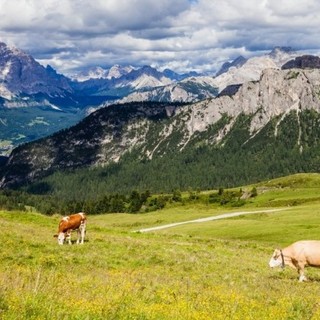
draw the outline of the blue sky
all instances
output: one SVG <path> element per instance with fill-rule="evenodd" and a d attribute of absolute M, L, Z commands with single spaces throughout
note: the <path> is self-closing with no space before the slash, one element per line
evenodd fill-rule
<path fill-rule="evenodd" d="M 42 64 L 49 64 L 62 73 L 71 73 L 84 68 L 97 65 L 107 67 L 115 64 L 139 66 L 148 64 L 158 68 L 170 68 L 179 72 L 194 70 L 199 71 L 214 71 L 224 62 L 240 55 L 247 57 L 269 51 L 275 46 L 290 46 L 297 50 L 320 52 L 320 44 L 318 40 L 320 27 L 320 1 L 314 0 L 156 0 L 0 0 L 0 40 L 30 53 Z"/>

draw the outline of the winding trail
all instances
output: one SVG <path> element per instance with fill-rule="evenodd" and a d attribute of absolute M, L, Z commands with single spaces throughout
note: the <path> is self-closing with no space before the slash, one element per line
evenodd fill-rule
<path fill-rule="evenodd" d="M 138 232 L 142 233 L 160 230 L 178 226 L 188 224 L 195 223 L 199 223 L 217 220 L 229 218 L 238 216 L 243 215 L 255 214 L 260 213 L 270 213 L 282 211 L 290 209 L 291 208 L 283 208 L 281 209 L 260 210 L 258 211 L 244 211 L 228 213 L 222 214 L 220 215 L 203 218 L 181 222 L 173 223 L 160 226 L 142 229 L 134 231 L 134 232 Z"/>

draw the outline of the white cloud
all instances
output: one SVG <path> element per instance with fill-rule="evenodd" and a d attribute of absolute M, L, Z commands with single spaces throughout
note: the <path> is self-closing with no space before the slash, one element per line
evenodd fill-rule
<path fill-rule="evenodd" d="M 174 66 L 177 71 L 192 70 L 214 70 L 223 62 L 240 54 L 250 55 L 257 50 L 268 50 L 277 45 L 291 46 L 297 49 L 319 49 L 317 32 L 320 27 L 320 2 L 316 0 L 306 0 L 302 3 L 298 0 L 197 0 L 159 0 L 155 1 L 147 0 L 41 0 L 0 0 L 0 40 L 29 52 L 42 63 L 48 63 L 63 73 L 89 65 L 109 66 L 115 63 L 138 65 L 148 64 L 160 66 Z"/>

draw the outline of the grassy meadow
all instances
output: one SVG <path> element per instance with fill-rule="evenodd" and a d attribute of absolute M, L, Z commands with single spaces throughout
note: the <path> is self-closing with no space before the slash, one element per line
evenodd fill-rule
<path fill-rule="evenodd" d="M 305 319 L 320 319 L 320 269 L 307 268 L 308 282 L 299 283 L 297 273 L 291 269 L 269 269 L 268 262 L 275 247 L 283 247 L 299 239 L 320 239 L 320 175 L 308 175 L 298 175 L 274 180 L 256 185 L 259 195 L 240 208 L 225 207 L 195 202 L 187 205 L 173 205 L 156 212 L 141 214 L 118 214 L 92 215 L 88 216 L 87 239 L 84 245 L 59 246 L 53 236 L 57 229 L 60 216 L 45 216 L 35 212 L 16 212 L 0 211 L 0 319 L 8 320 L 31 319 L 166 319 Z M 287 210 L 270 213 L 260 213 L 201 223 L 192 223 L 148 233 L 133 232 L 139 229 L 222 214 L 228 212 L 265 210 L 279 208 Z"/>

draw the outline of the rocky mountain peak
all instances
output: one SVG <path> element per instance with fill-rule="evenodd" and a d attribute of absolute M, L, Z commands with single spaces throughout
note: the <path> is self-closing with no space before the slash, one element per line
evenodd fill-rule
<path fill-rule="evenodd" d="M 138 75 L 139 74 L 143 74 L 150 75 L 155 77 L 160 78 L 163 76 L 161 72 L 160 72 L 156 69 L 148 65 L 144 65 L 144 66 L 137 70 Z"/>
<path fill-rule="evenodd" d="M 218 73 L 215 80 L 216 84 L 220 91 L 231 85 L 236 85 L 244 83 L 247 81 L 258 81 L 263 71 L 263 70 L 271 68 L 277 69 L 279 68 L 288 61 L 298 56 L 296 52 L 289 47 L 275 47 L 270 53 L 260 56 L 254 56 L 250 58 L 246 59 L 240 57 L 234 60 L 233 62 L 224 64 Z"/>
<path fill-rule="evenodd" d="M 178 80 L 180 79 L 180 75 L 174 71 L 170 69 L 167 68 L 163 70 L 163 74 L 168 78 L 172 79 L 173 80 Z"/>
<path fill-rule="evenodd" d="M 234 59 L 234 60 L 230 62 L 226 62 L 224 63 L 216 74 L 216 76 L 218 76 L 229 71 L 230 68 L 233 67 L 239 68 L 240 67 L 248 60 L 242 56 L 238 56 L 238 57 Z"/>
<path fill-rule="evenodd" d="M 134 70 L 133 67 L 129 66 L 121 66 L 117 64 L 113 66 L 109 69 L 109 70 L 106 77 L 108 79 L 117 79 L 128 74 L 129 73 L 133 70 Z"/>
<path fill-rule="evenodd" d="M 21 50 L 20 50 L 17 48 L 12 46 L 8 46 L 6 43 L 2 42 L 0 42 L 0 55 L 12 56 L 12 55 L 16 56 L 25 57 L 30 57 L 26 53 Z"/>
<path fill-rule="evenodd" d="M 40 93 L 50 95 L 62 95 L 66 92 L 71 92 L 72 90 L 68 83 L 67 78 L 61 75 L 58 75 L 50 66 L 46 68 L 40 64 L 30 55 L 16 48 L 10 47 L 3 43 L 0 43 L 0 85 L 14 95 L 24 94 L 36 94 Z"/>
<path fill-rule="evenodd" d="M 129 86 L 133 88 L 138 89 L 150 87 L 157 87 L 169 84 L 173 81 L 168 78 L 162 73 L 156 69 L 150 66 L 146 65 L 138 69 L 133 70 L 119 79 L 119 86 Z"/>
<path fill-rule="evenodd" d="M 274 58 L 278 56 L 278 55 L 287 54 L 293 54 L 297 53 L 293 50 L 293 48 L 289 46 L 277 46 L 272 49 L 273 50 L 269 53 L 269 57 L 270 56 Z"/>

